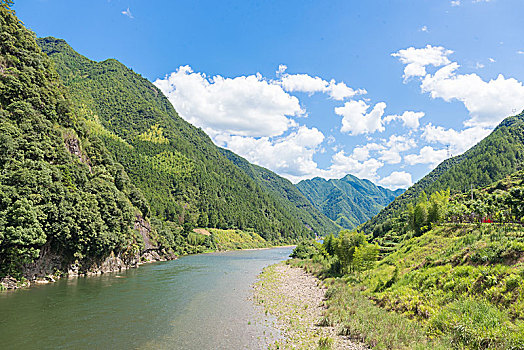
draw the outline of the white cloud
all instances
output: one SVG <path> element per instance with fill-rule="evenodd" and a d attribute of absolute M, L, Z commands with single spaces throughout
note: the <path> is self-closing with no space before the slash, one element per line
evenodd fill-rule
<path fill-rule="evenodd" d="M 433 149 L 431 146 L 424 146 L 419 152 L 419 154 L 410 154 L 405 156 L 404 158 L 407 164 L 413 165 L 418 164 L 430 164 L 430 167 L 433 168 L 435 167 L 447 158 L 447 150 L 444 149 L 438 150 Z"/>
<path fill-rule="evenodd" d="M 392 54 L 393 57 L 398 57 L 401 62 L 405 65 L 403 78 L 406 80 L 412 77 L 420 77 L 426 75 L 426 66 L 431 65 L 437 67 L 449 64 L 450 62 L 447 56 L 454 52 L 441 47 L 434 47 L 428 44 L 425 48 L 419 49 L 412 47 L 404 49 Z"/>
<path fill-rule="evenodd" d="M 397 164 L 401 162 L 402 158 L 400 153 L 404 152 L 415 147 L 416 145 L 415 140 L 407 138 L 403 136 L 392 135 L 382 146 L 382 148 L 379 152 L 381 156 L 379 159 L 389 164 Z"/>
<path fill-rule="evenodd" d="M 404 136 L 391 135 L 389 139 L 382 139 L 380 145 L 379 143 L 371 142 L 364 145 L 355 147 L 352 152 L 351 157 L 356 160 L 362 162 L 368 160 L 372 157 L 370 153 L 374 152 L 379 153 L 374 155 L 374 157 L 388 164 L 396 164 L 400 163 L 402 158 L 400 154 L 416 146 L 415 141 Z"/>
<path fill-rule="evenodd" d="M 461 131 L 457 131 L 453 129 L 445 129 L 440 126 L 433 126 L 431 123 L 425 126 L 422 136 L 426 141 L 439 143 L 450 147 L 450 151 L 453 156 L 461 154 L 473 146 L 488 135 L 489 135 L 491 129 L 487 129 L 480 127 L 473 127 L 465 129 Z"/>
<path fill-rule="evenodd" d="M 362 146 L 358 146 L 353 149 L 352 154 L 352 158 L 357 160 L 358 161 L 364 161 L 369 159 L 370 157 L 370 152 L 375 151 L 383 150 L 384 148 L 385 147 L 376 143 L 369 143 L 367 144 Z"/>
<path fill-rule="evenodd" d="M 216 138 L 217 143 L 246 158 L 251 162 L 270 169 L 292 180 L 297 181 L 311 174 L 318 173 L 317 163 L 313 160 L 313 156 L 319 149 L 319 145 L 324 141 L 324 136 L 318 129 L 301 126 L 287 136 L 273 139 L 266 137 L 259 138 L 225 135 L 218 135 Z"/>
<path fill-rule="evenodd" d="M 423 32 L 428 32 L 428 27 L 424 25 L 420 30 Z"/>
<path fill-rule="evenodd" d="M 385 177 L 378 182 L 381 185 L 385 187 L 393 190 L 401 188 L 408 188 L 413 184 L 411 174 L 405 172 L 393 171 L 389 176 Z"/>
<path fill-rule="evenodd" d="M 357 135 L 367 133 L 372 133 L 378 131 L 384 131 L 385 129 L 383 125 L 382 118 L 386 105 L 384 102 L 378 102 L 371 111 L 372 112 L 366 113 L 370 106 L 363 101 L 350 101 L 345 103 L 344 106 L 335 108 L 335 113 L 343 117 L 342 122 L 341 132 L 346 132 L 352 135 Z"/>
<path fill-rule="evenodd" d="M 481 69 L 485 67 L 485 65 L 479 62 L 477 62 L 475 66 L 476 69 Z"/>
<path fill-rule="evenodd" d="M 202 73 L 195 72 L 188 66 L 181 66 L 174 72 L 162 79 L 155 80 L 155 84 L 168 98 L 180 115 L 186 120 L 195 125 L 203 128 L 211 134 L 225 133 L 244 136 L 267 137 L 280 135 L 297 123 L 289 117 L 303 116 L 305 112 L 301 107 L 298 99 L 285 92 L 282 87 L 268 82 L 258 74 L 233 78 L 226 78 L 219 76 L 208 78 Z"/>
<path fill-rule="evenodd" d="M 395 120 L 401 120 L 403 123 L 403 125 L 412 129 L 416 129 L 419 127 L 420 123 L 419 124 L 419 119 L 425 116 L 424 112 L 405 111 L 402 115 L 389 115 L 384 118 L 384 123 L 388 123 Z"/>
<path fill-rule="evenodd" d="M 519 50 L 518 49 L 517 54 L 524 55 L 524 51 L 523 50 Z"/>
<path fill-rule="evenodd" d="M 451 62 L 447 56 L 453 52 L 440 47 L 433 47 L 429 45 L 425 48 L 419 49 L 411 47 L 393 54 L 397 58 L 406 65 L 404 71 L 404 79 L 411 77 L 421 77 L 421 90 L 430 94 L 431 98 L 441 98 L 448 102 L 455 100 L 462 102 L 470 114 L 470 119 L 463 123 L 468 126 L 494 127 L 504 118 L 512 114 L 514 109 L 520 111 L 524 106 L 524 87 L 522 83 L 513 78 L 505 78 L 501 73 L 495 80 L 485 81 L 476 74 L 456 74 L 457 69 L 461 66 L 456 62 Z M 440 68 L 433 74 L 427 73 L 425 68 L 430 65 Z"/>
<path fill-rule="evenodd" d="M 121 14 L 122 14 L 130 18 L 131 19 L 135 18 L 134 17 L 131 12 L 129 8 L 129 6 L 127 9 L 122 11 Z"/>
<path fill-rule="evenodd" d="M 506 79 L 501 73 L 496 79 L 485 82 L 482 78 L 475 74 L 456 74 L 456 70 L 460 67 L 457 63 L 453 62 L 438 70 L 434 75 L 428 74 L 422 79 L 421 88 L 423 92 L 428 92 L 432 98 L 441 98 L 448 102 L 454 100 L 462 102 L 469 112 L 470 116 L 469 120 L 465 121 L 465 126 L 475 126 L 492 127 L 496 125 L 504 118 L 512 114 L 513 109 L 521 110 L 524 106 L 524 87 L 522 83 L 513 78 Z"/>
<path fill-rule="evenodd" d="M 490 57 L 490 58 L 487 59 L 491 62 L 489 63 L 495 63 L 496 62 L 495 59 L 494 59 Z"/>
<path fill-rule="evenodd" d="M 274 83 L 281 85 L 287 92 L 305 92 L 311 94 L 319 92 L 326 94 L 335 100 L 343 100 L 354 96 L 358 94 L 367 94 L 366 90 L 362 89 L 355 90 L 349 87 L 343 82 L 336 82 L 335 80 L 327 81 L 317 76 L 315 77 L 305 74 L 289 74 L 285 73 L 287 66 L 283 65 L 280 65 L 276 75 L 281 78 Z"/>
<path fill-rule="evenodd" d="M 378 177 L 377 170 L 383 166 L 384 164 L 378 160 L 372 158 L 364 161 L 360 161 L 351 156 L 345 155 L 344 151 L 340 151 L 332 157 L 332 164 L 327 171 L 320 172 L 321 175 L 327 178 L 340 178 L 348 174 L 351 174 L 364 179 L 368 179 L 372 181 L 377 181 Z"/>
<path fill-rule="evenodd" d="M 452 0 L 451 2 L 451 6 L 459 6 L 461 5 L 461 1 L 459 0 Z"/>

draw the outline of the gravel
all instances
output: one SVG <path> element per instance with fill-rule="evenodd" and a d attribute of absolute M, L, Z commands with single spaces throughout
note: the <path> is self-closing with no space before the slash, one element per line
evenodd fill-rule
<path fill-rule="evenodd" d="M 346 337 L 339 335 L 336 327 L 324 326 L 318 326 L 319 321 L 323 318 L 325 310 L 324 302 L 326 289 L 317 278 L 307 273 L 302 268 L 294 268 L 281 263 L 267 267 L 259 276 L 259 280 L 254 286 L 254 300 L 265 308 L 265 312 L 275 316 L 274 327 L 279 330 L 282 336 L 271 345 L 271 349 L 317 349 L 321 341 L 330 345 L 322 349 L 366 349 L 363 345 L 355 343 Z"/>

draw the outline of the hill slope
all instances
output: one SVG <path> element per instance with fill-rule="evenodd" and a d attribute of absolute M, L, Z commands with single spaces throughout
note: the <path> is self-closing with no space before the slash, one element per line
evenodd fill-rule
<path fill-rule="evenodd" d="M 341 226 L 347 229 L 353 229 L 376 214 L 402 192 L 402 190 L 392 191 L 379 186 L 374 185 L 371 181 L 360 179 L 352 175 L 348 175 L 341 179 L 333 179 L 327 180 L 317 177 L 313 179 L 300 181 L 296 186 L 305 196 L 310 201 L 324 214 Z"/>
<path fill-rule="evenodd" d="M 149 209 L 141 193 L 133 186 L 123 168 L 115 161 L 97 136 L 89 134 L 80 117 L 71 106 L 72 102 L 61 83 L 51 61 L 42 53 L 33 36 L 5 6 L 0 6 L 0 265 L 0 277 L 7 275 L 18 277 L 35 278 L 67 269 L 74 263 L 80 273 L 101 262 L 111 254 L 126 260 L 132 259 L 150 238 L 146 231 L 144 236 L 133 228 L 138 223 L 149 226 L 144 217 L 148 215 Z"/>
<path fill-rule="evenodd" d="M 64 82 L 78 101 L 77 108 L 89 110 L 92 114 L 89 122 L 115 157 L 124 167 L 135 185 L 142 190 L 149 202 L 154 216 L 190 228 L 194 226 L 223 228 L 253 228 L 266 239 L 277 241 L 287 241 L 313 234 L 303 223 L 239 168 L 226 158 L 202 130 L 194 127 L 179 117 L 168 100 L 154 85 L 117 61 L 110 59 L 100 62 L 94 62 L 75 52 L 65 41 L 53 38 L 39 39 L 39 44 L 54 62 Z"/>
<path fill-rule="evenodd" d="M 289 212 L 296 217 L 301 219 L 304 225 L 313 229 L 313 231 L 323 234 L 337 233 L 341 228 L 316 208 L 311 203 L 289 180 L 283 178 L 271 171 L 262 167 L 250 163 L 245 159 L 226 149 L 221 149 L 222 153 L 237 166 L 241 169 L 265 190 Z"/>
<path fill-rule="evenodd" d="M 407 204 L 416 199 L 424 191 L 428 194 L 449 188 L 452 194 L 469 189 L 472 184 L 474 188 L 485 186 L 502 178 L 522 168 L 524 160 L 524 114 L 520 113 L 519 115 L 508 117 L 498 125 L 493 132 L 473 147 L 461 155 L 448 159 L 443 162 L 427 175 L 412 186 L 374 217 L 363 225 L 362 229 L 367 233 L 373 232 L 374 236 L 379 236 L 388 229 L 383 227 L 388 225 L 386 221 L 405 209 Z"/>

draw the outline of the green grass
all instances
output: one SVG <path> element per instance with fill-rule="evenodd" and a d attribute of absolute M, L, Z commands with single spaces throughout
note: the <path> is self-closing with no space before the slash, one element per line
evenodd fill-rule
<path fill-rule="evenodd" d="M 236 229 L 227 230 L 210 228 L 208 230 L 219 251 L 229 250 L 246 249 L 265 248 L 271 246 L 270 242 L 264 240 L 261 236 L 254 232 L 245 231 Z"/>
<path fill-rule="evenodd" d="M 341 333 L 362 342 L 375 349 L 448 349 L 441 340 L 431 340 L 426 334 L 424 327 L 414 321 L 396 313 L 392 313 L 375 305 L 371 300 L 364 296 L 359 288 L 347 284 L 342 281 L 338 281 L 328 289 L 327 300 L 328 309 L 325 322 L 341 325 Z"/>

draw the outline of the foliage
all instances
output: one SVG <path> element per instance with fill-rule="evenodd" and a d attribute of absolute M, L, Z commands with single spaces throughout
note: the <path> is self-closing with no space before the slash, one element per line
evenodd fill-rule
<path fill-rule="evenodd" d="M 299 243 L 290 256 L 291 258 L 304 259 L 310 259 L 314 256 L 318 254 L 319 254 L 319 248 L 320 244 L 314 241 L 301 241 L 303 242 L 299 242 Z"/>
<path fill-rule="evenodd" d="M 94 62 L 78 54 L 61 39 L 45 38 L 38 41 L 40 45 L 54 62 L 59 74 L 75 99 L 75 109 L 88 109 L 91 122 L 96 128 L 92 131 L 101 138 L 108 149 L 129 175 L 133 184 L 143 192 L 151 208 L 152 215 L 163 221 L 188 228 L 198 226 L 226 229 L 255 229 L 264 239 L 275 242 L 292 242 L 296 239 L 314 236 L 297 214 L 286 209 L 294 205 L 287 203 L 255 181 L 223 155 L 202 130 L 194 127 L 179 117 L 168 100 L 157 87 L 117 61 L 111 59 L 100 62 Z M 310 225 L 319 231 L 324 223 Z"/>
<path fill-rule="evenodd" d="M 340 227 L 316 208 L 299 190 L 299 189 L 288 180 L 267 169 L 250 163 L 243 158 L 226 149 L 219 150 L 234 164 L 241 169 L 261 187 L 276 201 L 282 206 L 285 211 L 300 221 L 314 232 L 321 235 L 339 231 Z"/>
<path fill-rule="evenodd" d="M 9 274 L 19 278 L 24 272 L 26 267 L 38 258 L 44 246 L 61 254 L 65 263 L 76 261 L 83 267 L 88 267 L 92 260 L 103 258 L 113 251 L 120 251 L 132 244 L 141 244 L 141 237 L 133 229 L 135 214 L 140 213 L 147 216 L 148 208 L 141 194 L 131 183 L 122 167 L 115 162 L 98 137 L 89 134 L 72 107 L 71 100 L 63 88 L 50 60 L 41 52 L 32 33 L 25 29 L 13 13 L 5 8 L 0 6 L 0 230 L 0 277 Z"/>
<path fill-rule="evenodd" d="M 404 190 L 392 191 L 376 185 L 368 180 L 358 178 L 352 175 L 348 175 L 341 179 L 334 179 L 326 180 L 318 177 L 313 179 L 300 181 L 296 186 L 309 201 L 324 214 L 341 226 L 346 229 L 353 229 L 366 221 L 375 215 Z"/>
<path fill-rule="evenodd" d="M 408 189 L 385 208 L 376 216 L 364 224 L 361 228 L 365 233 L 373 233 L 375 237 L 385 234 L 381 226 L 407 208 L 407 205 L 417 199 L 423 191 L 430 194 L 440 190 L 450 189 L 452 194 L 460 193 L 473 187 L 480 188 L 499 180 L 521 169 L 524 161 L 524 112 L 520 114 L 506 118 L 492 133 L 469 150 L 461 155 L 445 160 L 431 172 Z"/>
<path fill-rule="evenodd" d="M 388 226 L 384 226 L 385 234 L 374 241 L 383 244 L 380 248 L 382 258 L 367 270 L 347 269 L 342 279 L 352 286 L 360 288 L 362 294 L 384 309 L 398 313 L 418 321 L 429 337 L 446 337 L 457 348 L 480 349 L 492 348 L 503 349 L 522 349 L 524 338 L 524 229 L 519 215 L 521 202 L 521 190 L 524 180 L 524 173 L 518 172 L 472 193 L 459 193 L 451 196 L 447 190 L 435 192 L 428 198 L 423 191 L 418 199 L 408 206 L 408 210 L 389 220 Z M 314 256 L 309 260 L 293 263 L 305 267 L 319 276 L 327 278 L 339 276 L 332 267 L 344 261 L 349 261 L 358 266 L 357 249 L 360 249 L 358 234 L 354 233 L 348 237 L 346 232 L 338 238 L 327 236 L 320 254 L 322 259 Z M 352 323 L 355 319 L 346 314 L 338 321 Z M 396 240 L 394 247 L 383 245 L 392 243 Z M 373 330 L 365 329 L 364 335 Z"/>

